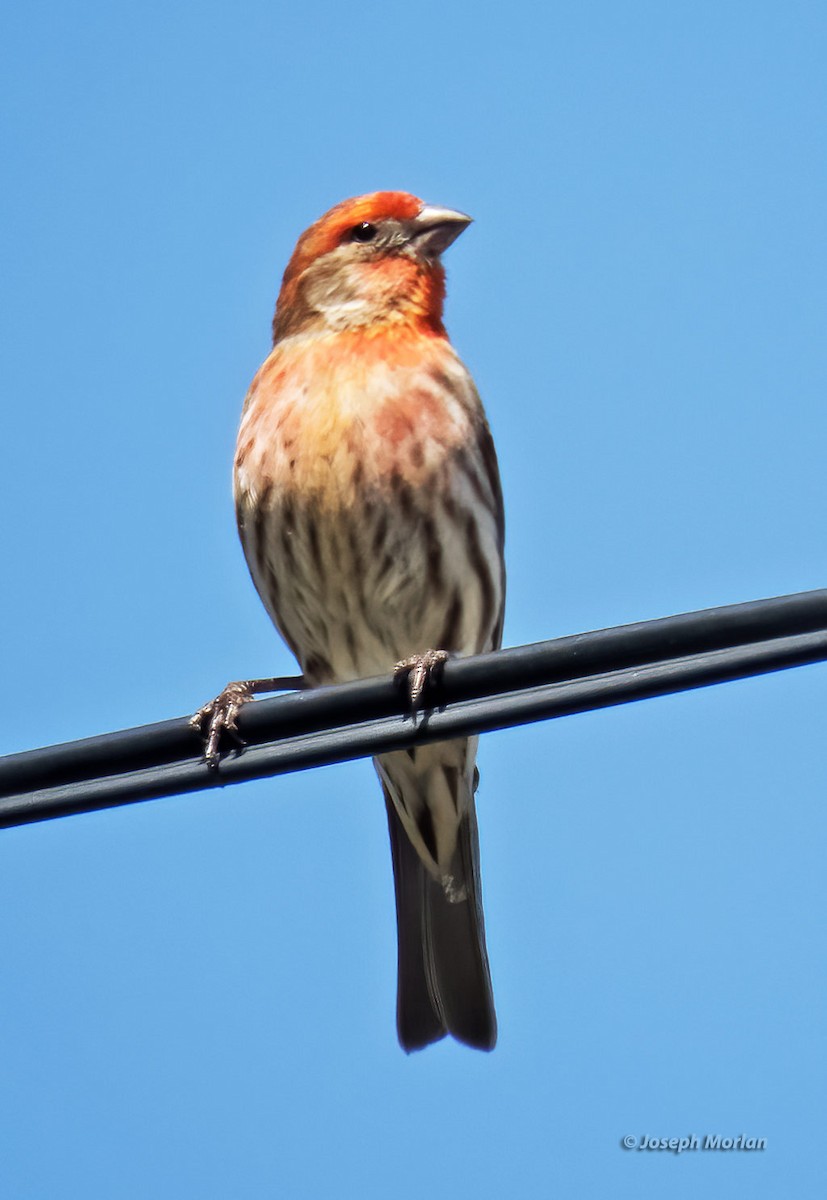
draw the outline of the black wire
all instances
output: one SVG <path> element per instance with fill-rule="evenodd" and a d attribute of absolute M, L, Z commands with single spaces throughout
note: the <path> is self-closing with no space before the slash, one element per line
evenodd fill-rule
<path fill-rule="evenodd" d="M 455 736 L 463 736 L 680 691 L 827 659 L 827 590 L 818 590 L 572 636 L 447 663 L 439 689 L 429 698 L 434 707 L 414 721 L 406 711 L 404 694 L 387 677 L 295 693 L 247 705 L 238 722 L 247 746 L 242 754 L 230 749 L 215 772 L 201 758 L 200 739 L 184 718 L 0 758 L 0 826 L 16 825 L 313 767 Z"/>

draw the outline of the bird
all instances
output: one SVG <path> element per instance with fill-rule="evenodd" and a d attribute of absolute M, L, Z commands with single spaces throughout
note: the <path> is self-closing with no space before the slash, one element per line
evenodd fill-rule
<path fill-rule="evenodd" d="M 301 235 L 285 270 L 273 319 L 273 349 L 256 374 L 244 402 L 234 461 L 234 493 L 239 534 L 252 579 L 269 616 L 302 668 L 301 685 L 311 687 L 389 673 L 404 683 L 414 712 L 437 680 L 447 658 L 495 650 L 501 645 L 505 594 L 503 499 L 496 454 L 485 412 L 471 376 L 449 340 L 443 321 L 446 276 L 441 256 L 472 221 L 465 213 L 427 203 L 405 191 L 378 191 L 337 203 Z M 497 1028 L 483 918 L 475 796 L 477 738 L 464 738 L 380 754 L 374 761 L 384 796 L 393 862 L 398 940 L 397 1031 L 401 1047 L 410 1054 L 448 1035 L 473 1048 L 493 1050 Z M 237 734 L 236 718 L 244 702 L 279 681 L 235 681 L 191 719 L 205 735 L 207 761 L 216 766 L 223 731 Z"/>

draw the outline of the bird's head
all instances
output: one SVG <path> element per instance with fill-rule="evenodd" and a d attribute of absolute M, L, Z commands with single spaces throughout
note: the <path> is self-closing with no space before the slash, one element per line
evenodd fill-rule
<path fill-rule="evenodd" d="M 343 201 L 310 226 L 300 238 L 286 269 L 273 323 L 274 343 L 293 334 L 406 324 L 444 334 L 441 320 L 444 295 L 444 271 L 439 257 L 472 220 L 460 212 L 427 204 L 406 192 L 378 192 Z"/>

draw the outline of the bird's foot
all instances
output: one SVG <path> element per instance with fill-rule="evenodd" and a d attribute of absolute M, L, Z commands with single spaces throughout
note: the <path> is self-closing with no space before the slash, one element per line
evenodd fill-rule
<path fill-rule="evenodd" d="M 230 683 L 212 700 L 199 709 L 190 719 L 190 725 L 201 734 L 204 744 L 204 758 L 209 768 L 217 769 L 219 762 L 219 747 L 222 736 L 225 731 L 230 734 L 240 749 L 246 744 L 237 730 L 237 718 L 243 706 L 253 699 L 253 692 L 249 681 L 236 681 Z"/>
<path fill-rule="evenodd" d="M 404 683 L 412 711 L 416 712 L 422 705 L 422 700 L 426 687 L 431 687 L 438 681 L 444 667 L 450 656 L 447 651 L 431 649 L 422 654 L 414 655 L 396 664 L 394 668 L 394 678 L 397 683 Z"/>
<path fill-rule="evenodd" d="M 254 695 L 269 692 L 304 689 L 308 686 L 303 676 L 291 677 L 275 677 L 253 680 L 230 682 L 216 697 L 201 708 L 192 717 L 189 723 L 202 736 L 204 747 L 204 758 L 209 768 L 216 769 L 219 764 L 219 748 L 222 735 L 225 731 L 230 734 L 239 749 L 246 744 L 238 732 L 237 719 L 242 707 L 253 699 Z"/>

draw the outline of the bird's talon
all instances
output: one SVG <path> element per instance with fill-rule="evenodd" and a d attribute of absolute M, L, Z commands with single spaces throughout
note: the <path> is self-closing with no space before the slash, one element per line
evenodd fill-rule
<path fill-rule="evenodd" d="M 399 683 L 405 683 L 411 708 L 415 713 L 422 705 L 422 699 L 426 688 L 432 687 L 436 684 L 449 657 L 449 652 L 442 650 L 428 650 L 424 654 L 412 656 L 394 665 L 394 679 Z"/>
<path fill-rule="evenodd" d="M 234 682 L 227 685 L 218 696 L 200 709 L 190 718 L 189 724 L 201 734 L 204 747 L 204 758 L 208 767 L 214 770 L 218 768 L 220 760 L 220 744 L 222 736 L 225 732 L 231 736 L 240 749 L 246 744 L 238 732 L 237 719 L 243 705 L 252 699 L 252 688 L 245 682 Z"/>

